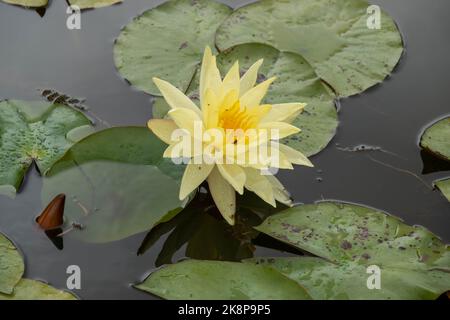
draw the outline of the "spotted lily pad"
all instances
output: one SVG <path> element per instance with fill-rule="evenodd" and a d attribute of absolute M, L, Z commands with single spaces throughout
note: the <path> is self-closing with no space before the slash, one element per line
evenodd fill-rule
<path fill-rule="evenodd" d="M 215 31 L 221 23 L 232 11 L 229 7 L 211 0 L 173 0 L 147 11 L 135 19 L 123 29 L 116 41 L 114 48 L 115 63 L 118 70 L 131 84 L 148 93 L 155 95 L 161 95 L 153 83 L 152 77 L 162 78 L 184 91 L 187 89 L 200 64 L 205 46 L 214 47 Z"/>
<path fill-rule="evenodd" d="M 317 76 L 310 64 L 297 54 L 281 52 L 269 46 L 257 44 L 241 45 L 219 55 L 217 60 L 219 68 L 224 75 L 235 61 L 239 61 L 243 73 L 256 61 L 264 57 L 264 62 L 259 75 L 260 81 L 274 76 L 278 78 L 272 85 L 264 102 L 274 104 L 278 103 L 301 102 L 308 104 L 303 113 L 296 118 L 292 123 L 302 129 L 301 133 L 286 138 L 283 142 L 309 156 L 316 154 L 326 147 L 335 134 L 338 125 L 337 112 L 334 103 L 334 98 L 327 88 Z M 161 99 L 156 99 L 153 108 L 153 116 L 162 117 L 168 112 L 168 105 Z M 188 96 L 195 100 L 198 96 L 197 92 L 199 80 L 197 76 L 187 91 Z"/>
<path fill-rule="evenodd" d="M 435 182 L 435 186 L 439 189 L 449 202 L 450 202 L 450 178 L 448 179 L 446 179 L 438 181 Z"/>
<path fill-rule="evenodd" d="M 39 7 L 43 7 L 47 5 L 48 4 L 48 0 L 2 0 L 3 2 L 11 4 L 18 5 L 26 7 L 34 8 Z"/>
<path fill-rule="evenodd" d="M 34 280 L 26 279 L 22 279 L 17 285 L 14 290 L 14 293 L 10 295 L 2 294 L 0 292 L 0 300 L 77 300 L 77 298 L 71 293 L 65 291 L 59 290 L 43 282 Z"/>
<path fill-rule="evenodd" d="M 286 300 L 291 299 L 306 300 L 310 299 L 308 293 L 298 284 L 269 267 L 232 262 L 189 260 L 167 266 L 153 273 L 142 283 L 135 286 L 136 288 L 153 294 L 163 298 L 177 300 L 181 299 L 192 300 L 245 300 L 249 299 L 268 300 Z"/>
<path fill-rule="evenodd" d="M 437 237 L 423 227 L 409 226 L 396 218 L 371 208 L 351 204 L 332 202 L 324 202 L 312 205 L 304 205 L 289 209 L 270 217 L 257 229 L 262 232 L 295 247 L 309 252 L 321 258 L 309 257 L 264 259 L 254 260 L 250 262 L 271 266 L 292 279 L 302 284 L 315 299 L 435 299 L 450 289 L 450 248 Z M 381 271 L 381 289 L 370 289 L 367 284 L 370 274 L 367 268 L 376 265 Z"/>
<path fill-rule="evenodd" d="M 8 188 L 13 192 L 18 190 L 29 167 L 34 161 L 43 175 L 65 152 L 78 139 L 92 132 L 89 120 L 82 113 L 64 105 L 54 104 L 43 102 L 31 102 L 10 100 L 0 102 L 0 188 L 3 192 Z"/>
<path fill-rule="evenodd" d="M 80 9 L 84 9 L 97 8 L 109 6 L 115 4 L 120 3 L 123 1 L 121 0 L 68 0 L 69 4 L 78 6 Z"/>
<path fill-rule="evenodd" d="M 448 161 L 450 161 L 450 117 L 448 117 L 439 121 L 431 126 L 432 127 L 427 128 L 421 138 L 421 147 L 437 156 L 438 157 Z"/>
<path fill-rule="evenodd" d="M 156 224 L 172 217 L 187 204 L 178 199 L 179 188 L 184 166 L 173 164 L 171 160 L 162 158 L 166 145 L 144 127 L 120 127 L 105 130 L 94 134 L 77 143 L 54 165 L 45 178 L 42 196 L 44 205 L 48 203 L 58 194 L 62 193 L 66 195 L 65 217 L 67 228 L 73 223 L 84 225 L 81 231 L 77 229 L 67 236 L 74 235 L 87 242 L 108 242 L 122 239 L 141 232 L 150 230 Z"/>
<path fill-rule="evenodd" d="M 270 45 L 284 52 L 290 52 L 299 54 L 307 60 L 314 68 L 317 74 L 333 88 L 338 96 L 343 97 L 359 93 L 374 85 L 383 81 L 390 73 L 399 61 L 403 51 L 403 44 L 401 36 L 393 20 L 384 12 L 380 11 L 380 28 L 369 28 L 368 23 L 376 20 L 376 15 L 369 16 L 367 12 L 370 5 L 364 0 L 343 1 L 337 0 L 263 0 L 240 8 L 227 18 L 217 32 L 216 44 L 220 51 L 242 44 L 251 43 L 260 43 Z"/>
<path fill-rule="evenodd" d="M 21 278 L 24 272 L 24 263 L 21 255 L 17 249 L 14 245 L 10 240 L 0 233 L 0 296 L 3 294 L 10 294 L 13 292 L 14 288 Z"/>

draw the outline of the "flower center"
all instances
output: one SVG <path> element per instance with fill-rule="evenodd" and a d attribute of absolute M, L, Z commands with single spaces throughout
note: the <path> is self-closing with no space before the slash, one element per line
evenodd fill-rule
<path fill-rule="evenodd" d="M 239 99 L 236 103 L 220 112 L 219 117 L 219 126 L 224 129 L 241 130 L 245 131 L 249 129 L 256 128 L 259 121 L 259 117 L 254 113 L 248 112 L 247 108 L 241 108 Z"/>

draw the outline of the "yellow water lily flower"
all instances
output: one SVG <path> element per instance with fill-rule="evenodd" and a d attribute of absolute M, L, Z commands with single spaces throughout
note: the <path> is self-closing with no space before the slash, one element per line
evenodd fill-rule
<path fill-rule="evenodd" d="M 237 61 L 222 80 L 215 58 L 208 46 L 205 50 L 201 68 L 199 94 L 200 108 L 182 92 L 167 82 L 156 78 L 152 79 L 171 108 L 168 114 L 168 119 L 151 119 L 147 126 L 163 141 L 169 145 L 163 156 L 175 159 L 182 157 L 189 159 L 182 179 L 179 196 L 182 201 L 206 180 L 217 207 L 227 222 L 233 225 L 235 221 L 236 201 L 236 192 L 242 195 L 245 189 L 255 193 L 265 201 L 275 207 L 276 201 L 288 205 L 292 204 L 289 194 L 275 176 L 268 173 L 268 168 L 293 169 L 293 164 L 309 166 L 314 166 L 303 154 L 285 145 L 281 144 L 278 140 L 299 132 L 298 128 L 288 123 L 304 109 L 305 103 L 270 104 L 260 104 L 275 78 L 271 78 L 257 85 L 258 71 L 264 60 L 256 61 L 241 78 Z M 189 144 L 179 142 L 181 136 L 188 137 Z"/>

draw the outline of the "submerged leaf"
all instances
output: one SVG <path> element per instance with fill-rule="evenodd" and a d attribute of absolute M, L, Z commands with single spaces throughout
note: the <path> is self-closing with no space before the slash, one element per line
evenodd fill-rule
<path fill-rule="evenodd" d="M 372 17 L 368 13 L 369 4 L 364 0 L 345 1 L 335 0 L 263 0 L 237 9 L 231 16 L 226 19 L 217 32 L 216 44 L 221 51 L 231 48 L 237 45 L 249 43 L 258 43 L 270 45 L 284 52 L 290 52 L 299 54 L 303 57 L 314 67 L 317 74 L 335 89 L 337 96 L 344 97 L 359 93 L 374 85 L 383 81 L 390 73 L 399 61 L 403 51 L 403 45 L 401 36 L 393 20 L 385 12 L 380 12 L 380 28 L 369 28 L 368 23 L 377 18 L 372 11 Z"/>
<path fill-rule="evenodd" d="M 14 293 L 10 295 L 0 294 L 0 300 L 78 300 L 72 293 L 56 289 L 51 286 L 40 281 L 33 280 L 27 279 L 21 279 L 15 288 Z"/>
<path fill-rule="evenodd" d="M 256 261 L 275 268 L 287 276 L 301 283 L 315 299 L 435 299 L 450 289 L 450 248 L 429 231 L 421 227 L 406 225 L 398 219 L 371 208 L 343 203 L 325 202 L 313 205 L 304 205 L 289 209 L 270 217 L 256 229 L 270 236 L 325 259 L 311 258 L 267 259 Z M 368 267 L 374 265 L 381 269 L 381 290 L 371 290 L 367 287 Z"/>
<path fill-rule="evenodd" d="M 200 64 L 205 46 L 214 47 L 214 39 L 216 30 L 221 23 L 232 11 L 229 7 L 211 0 L 173 0 L 147 11 L 127 25 L 117 39 L 114 48 L 115 63 L 118 70 L 131 84 L 148 93 L 155 95 L 160 95 L 159 91 L 151 81 L 152 77 L 158 77 L 171 83 L 183 91 L 187 89 Z"/>
<path fill-rule="evenodd" d="M 249 264 L 230 262 L 189 260 L 167 266 L 153 273 L 142 283 L 135 286 L 136 288 L 156 295 L 166 299 L 213 300 L 245 300 L 249 299 L 256 300 L 286 300 L 290 299 L 309 300 L 309 295 L 301 286 L 271 268 Z"/>
<path fill-rule="evenodd" d="M 425 130 L 421 138 L 421 147 L 437 156 L 438 157 L 445 160 L 450 161 L 450 116 L 437 122 Z"/>
<path fill-rule="evenodd" d="M 14 288 L 21 278 L 24 272 L 24 264 L 22 256 L 12 242 L 0 233 L 0 294 L 10 294 L 13 292 Z"/>
<path fill-rule="evenodd" d="M 31 102 L 11 100 L 0 102 L 0 186 L 10 186 L 18 190 L 30 165 L 35 162 L 39 170 L 43 175 L 75 142 L 69 138 L 72 131 L 80 127 L 90 127 L 90 121 L 81 113 L 67 106 L 42 102 Z M 81 139 L 87 132 L 91 134 L 92 130 L 76 136 Z"/>
<path fill-rule="evenodd" d="M 67 196 L 65 212 L 66 222 L 81 224 L 85 229 L 73 231 L 75 235 L 86 241 L 93 242 L 108 242 L 122 239 L 141 232 L 147 231 L 160 222 L 166 221 L 181 210 L 185 203 L 178 199 L 178 192 L 184 166 L 176 165 L 169 160 L 162 157 L 166 145 L 144 127 L 122 127 L 108 129 L 94 134 L 74 145 L 52 168 L 44 180 L 42 200 L 46 204 L 58 194 L 63 193 Z"/>

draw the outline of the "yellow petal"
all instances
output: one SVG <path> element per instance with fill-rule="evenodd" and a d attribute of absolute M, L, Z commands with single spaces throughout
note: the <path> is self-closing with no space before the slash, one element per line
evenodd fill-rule
<path fill-rule="evenodd" d="M 282 122 L 292 122 L 288 120 L 292 120 L 302 112 L 306 104 L 300 103 L 288 103 L 284 104 L 280 104 L 272 105 L 272 109 L 270 111 L 262 120 L 262 122 L 269 122 L 273 121 Z"/>
<path fill-rule="evenodd" d="M 210 47 L 209 46 L 205 48 L 202 65 L 201 67 L 200 82 L 199 90 L 200 94 L 200 99 L 203 104 L 207 88 L 213 90 L 217 95 L 222 84 L 221 75 L 220 77 L 220 72 L 217 67 L 216 61 L 216 57 L 212 55 Z"/>
<path fill-rule="evenodd" d="M 240 85 L 240 74 L 239 63 L 237 60 L 224 78 L 223 80 L 223 84 L 222 89 L 225 94 L 231 90 L 233 90 L 237 92 L 237 93 L 239 97 Z"/>
<path fill-rule="evenodd" d="M 276 177 L 272 175 L 268 175 L 267 177 L 266 175 L 267 180 L 271 183 L 275 199 L 279 202 L 288 206 L 292 206 L 292 200 L 290 194 Z"/>
<path fill-rule="evenodd" d="M 167 144 L 171 144 L 171 136 L 173 131 L 178 128 L 174 121 L 173 120 L 163 119 L 152 119 L 148 121 L 148 126 L 150 130 L 164 142 Z"/>
<path fill-rule="evenodd" d="M 192 159 L 185 169 L 181 184 L 179 196 L 180 200 L 183 200 L 193 191 L 204 181 L 205 181 L 211 172 L 215 165 L 213 164 L 209 164 L 203 163 L 199 164 L 195 164 Z"/>
<path fill-rule="evenodd" d="M 203 116 L 203 120 L 206 127 L 207 128 L 212 128 L 217 127 L 217 125 L 219 117 L 219 102 L 216 95 L 213 90 L 207 88 L 202 105 Z"/>
<path fill-rule="evenodd" d="M 256 83 L 258 75 L 258 72 L 260 68 L 263 63 L 263 59 L 260 59 L 255 63 L 251 66 L 241 79 L 240 84 L 240 93 L 241 97 L 244 94 L 253 87 Z"/>
<path fill-rule="evenodd" d="M 245 171 L 247 178 L 245 184 L 245 188 L 250 191 L 253 192 L 266 202 L 276 208 L 276 204 L 273 191 L 272 185 L 264 175 L 262 175 L 260 171 L 255 169 L 250 168 L 246 168 Z"/>
<path fill-rule="evenodd" d="M 244 170 L 239 166 L 235 164 L 218 164 L 217 166 L 221 175 L 228 181 L 238 193 L 242 195 L 243 193 L 245 181 L 246 178 Z"/>
<path fill-rule="evenodd" d="M 193 111 L 188 109 L 182 108 L 177 108 L 169 111 L 168 114 L 169 116 L 175 123 L 179 128 L 188 130 L 190 134 L 194 137 L 198 136 L 201 132 L 195 132 L 196 127 L 198 129 L 203 128 L 203 123 L 199 115 Z M 198 139 L 202 139 L 199 136 Z"/>
<path fill-rule="evenodd" d="M 253 88 L 249 90 L 243 95 L 240 97 L 241 106 L 248 108 L 250 107 L 254 107 L 260 105 L 262 100 L 266 94 L 270 85 L 274 82 L 276 78 L 274 77 L 267 80 Z"/>
<path fill-rule="evenodd" d="M 284 154 L 289 161 L 294 164 L 306 166 L 310 167 L 314 167 L 314 166 L 308 158 L 300 152 L 288 146 L 282 144 L 278 144 L 278 147 L 281 153 Z"/>
<path fill-rule="evenodd" d="M 236 196 L 234 188 L 223 178 L 216 166 L 211 172 L 207 180 L 211 194 L 217 207 L 222 215 L 225 219 L 230 225 L 234 225 L 235 223 L 236 200 Z"/>
<path fill-rule="evenodd" d="M 259 128 L 260 129 L 264 130 L 268 130 L 268 135 L 269 133 L 271 139 L 277 139 L 275 138 L 281 139 L 286 137 L 300 132 L 301 130 L 298 128 L 290 124 L 283 122 L 263 122 L 265 123 L 260 123 Z M 279 136 L 277 137 L 276 137 L 271 133 L 275 133 Z"/>
<path fill-rule="evenodd" d="M 166 101 L 172 109 L 179 108 L 184 108 L 192 111 L 199 115 L 201 114 L 199 108 L 182 92 L 168 82 L 157 78 L 153 78 L 154 83 L 156 85 Z"/>

